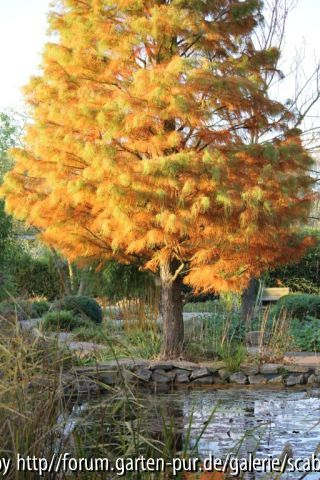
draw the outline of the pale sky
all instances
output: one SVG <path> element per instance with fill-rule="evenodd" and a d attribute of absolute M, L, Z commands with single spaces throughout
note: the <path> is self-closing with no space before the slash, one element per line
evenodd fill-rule
<path fill-rule="evenodd" d="M 37 72 L 37 68 L 41 60 L 41 52 L 46 39 L 47 21 L 46 17 L 49 9 L 50 0 L 0 0 L 0 47 L 1 61 L 0 90 L 0 110 L 11 109 L 23 110 L 23 97 L 21 93 L 21 87 L 27 83 L 29 77 Z M 307 74 L 314 64 L 314 56 L 320 57 L 320 37 L 319 33 L 320 25 L 320 0 L 299 0 L 298 5 L 290 15 L 287 30 L 285 57 L 289 62 L 297 48 L 305 41 L 306 49 L 306 56 L 304 68 Z"/>

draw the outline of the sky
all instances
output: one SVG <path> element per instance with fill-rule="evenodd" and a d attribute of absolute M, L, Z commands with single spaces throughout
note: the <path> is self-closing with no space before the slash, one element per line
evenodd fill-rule
<path fill-rule="evenodd" d="M 27 83 L 30 76 L 36 74 L 41 60 L 41 54 L 43 46 L 46 41 L 47 21 L 47 14 L 49 10 L 50 0 L 0 0 L 0 47 L 1 63 L 0 86 L 0 110 L 24 110 L 23 98 L 21 87 Z M 298 0 L 298 6 L 291 12 L 287 27 L 286 44 L 284 52 L 284 57 L 289 65 L 296 49 L 305 41 L 305 50 L 304 69 L 307 75 L 315 64 L 314 57 L 320 58 L 320 36 L 319 32 L 320 6 L 320 0 Z"/>

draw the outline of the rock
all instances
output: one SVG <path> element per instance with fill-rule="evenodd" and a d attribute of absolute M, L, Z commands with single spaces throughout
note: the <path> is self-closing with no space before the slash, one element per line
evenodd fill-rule
<path fill-rule="evenodd" d="M 216 374 L 212 374 L 213 379 L 213 383 L 219 385 L 223 385 L 228 384 L 228 380 L 230 375 L 230 372 L 228 372 L 228 374 L 225 378 L 221 378 L 219 374 L 215 373 Z"/>
<path fill-rule="evenodd" d="M 201 368 L 193 371 L 190 377 L 190 380 L 193 381 L 199 378 L 205 377 L 210 375 L 210 370 L 209 372 L 208 368 Z"/>
<path fill-rule="evenodd" d="M 149 368 L 149 363 L 147 360 L 137 359 L 118 359 L 120 360 L 110 362 L 105 364 L 107 366 L 113 366 L 111 367 L 117 369 L 120 367 L 129 370 L 129 369 L 134 371 L 136 369 L 144 367 L 145 368 Z"/>
<path fill-rule="evenodd" d="M 242 384 L 246 384 L 247 382 L 247 376 L 242 372 L 236 372 L 230 376 L 230 381 L 231 383 Z"/>
<path fill-rule="evenodd" d="M 162 369 L 157 369 L 153 371 L 152 376 L 152 380 L 157 383 L 169 383 L 174 381 L 175 375 L 173 372 L 169 372 Z"/>
<path fill-rule="evenodd" d="M 307 384 L 312 385 L 320 385 L 320 376 L 319 376 L 312 374 L 308 377 L 307 382 Z"/>
<path fill-rule="evenodd" d="M 191 371 L 199 368 L 198 364 L 192 362 L 184 361 L 173 361 L 172 364 L 174 368 Z"/>
<path fill-rule="evenodd" d="M 73 337 L 74 338 L 72 333 L 70 332 L 59 332 L 58 334 L 54 336 L 58 341 L 59 344 L 67 344 L 72 341 Z"/>
<path fill-rule="evenodd" d="M 81 374 L 89 376 L 95 376 L 106 371 L 108 372 L 113 371 L 117 372 L 119 369 L 124 370 L 129 370 L 133 371 L 141 367 L 148 368 L 150 362 L 143 360 L 121 359 L 117 361 L 112 361 L 104 363 L 92 365 L 81 367 L 76 367 L 74 370 L 78 375 Z"/>
<path fill-rule="evenodd" d="M 152 373 L 149 369 L 141 367 L 134 371 L 134 375 L 135 375 L 137 379 L 145 382 L 149 382 L 151 378 L 152 374 Z"/>
<path fill-rule="evenodd" d="M 291 374 L 287 377 L 286 377 L 284 381 L 286 386 L 290 387 L 291 386 L 300 385 L 304 383 L 304 375 L 297 375 Z"/>
<path fill-rule="evenodd" d="M 246 343 L 249 347 L 259 347 L 262 345 L 267 345 L 271 337 L 270 333 L 258 331 L 250 331 L 245 335 L 245 339 Z"/>
<path fill-rule="evenodd" d="M 280 370 L 281 372 L 281 369 L 284 369 L 284 365 L 280 364 L 266 363 L 268 364 L 264 364 L 259 367 L 259 372 L 262 374 L 275 374 L 279 373 Z"/>
<path fill-rule="evenodd" d="M 176 375 L 175 379 L 175 383 L 181 383 L 179 384 L 185 383 L 189 383 L 190 381 L 190 373 L 188 372 L 184 373 L 181 373 Z"/>
<path fill-rule="evenodd" d="M 315 368 L 315 372 L 313 373 L 317 376 L 320 376 L 320 367 L 316 367 L 318 368 Z"/>
<path fill-rule="evenodd" d="M 260 375 L 249 375 L 248 380 L 249 378 L 249 383 L 253 385 L 258 385 L 265 384 L 267 383 L 267 379 L 264 376 Z"/>
<path fill-rule="evenodd" d="M 268 379 L 268 383 L 273 384 L 281 384 L 283 383 L 283 379 L 282 375 L 276 375 Z"/>
<path fill-rule="evenodd" d="M 208 384 L 212 384 L 213 382 L 213 376 L 211 375 L 206 375 L 208 376 L 199 377 L 193 380 L 192 384 L 204 384 L 202 385 Z"/>
<path fill-rule="evenodd" d="M 151 362 L 150 363 L 150 369 L 153 370 L 158 370 L 169 371 L 173 369 L 173 365 L 172 362 L 166 361 L 159 362 L 155 361 Z"/>
<path fill-rule="evenodd" d="M 189 383 L 190 371 L 178 368 L 176 368 L 171 371 L 176 375 L 175 378 L 175 382 L 178 383 Z"/>
<path fill-rule="evenodd" d="M 218 375 L 222 381 L 224 381 L 228 380 L 230 376 L 230 372 L 227 369 L 223 368 L 218 371 Z"/>
<path fill-rule="evenodd" d="M 79 395 L 98 394 L 101 389 L 101 388 L 96 382 L 89 380 L 91 379 L 77 378 L 72 378 L 74 379 L 70 382 L 64 384 L 63 389 L 65 395 Z"/>
<path fill-rule="evenodd" d="M 287 372 L 290 373 L 306 373 L 310 372 L 311 368 L 306 366 L 300 365 L 285 365 L 284 367 Z"/>
<path fill-rule="evenodd" d="M 204 368 L 205 366 L 209 369 L 211 373 L 215 373 L 218 372 L 218 371 L 226 368 L 226 366 L 225 362 L 221 361 L 216 361 L 218 362 L 213 362 L 212 364 L 208 366 L 209 365 L 203 365 Z"/>
<path fill-rule="evenodd" d="M 240 369 L 244 374 L 252 376 L 257 375 L 259 372 L 259 367 L 254 365 L 250 365 L 244 364 L 240 366 Z"/>
<path fill-rule="evenodd" d="M 19 321 L 19 327 L 23 330 L 31 330 L 37 327 L 40 323 L 42 319 L 40 318 L 35 319 L 23 320 Z"/>
<path fill-rule="evenodd" d="M 104 372 L 100 372 L 95 376 L 93 377 L 95 378 L 102 383 L 106 384 L 107 385 L 114 385 L 120 382 L 121 380 L 121 376 L 120 376 L 118 371 L 102 371 Z"/>
<path fill-rule="evenodd" d="M 106 349 L 105 345 L 98 344 L 91 342 L 69 341 L 71 342 L 64 342 L 64 344 L 69 350 L 74 352 L 78 357 L 85 357 L 92 354 L 93 353 L 97 353 L 102 351 Z"/>
<path fill-rule="evenodd" d="M 316 378 L 317 378 L 315 374 L 311 374 L 308 379 L 307 382 L 308 385 L 313 385 L 318 382 L 316 382 Z"/>

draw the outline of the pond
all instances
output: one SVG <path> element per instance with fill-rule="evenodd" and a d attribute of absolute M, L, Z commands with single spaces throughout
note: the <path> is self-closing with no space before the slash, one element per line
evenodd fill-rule
<path fill-rule="evenodd" d="M 139 417 L 134 419 L 136 428 L 142 428 L 154 439 L 163 440 L 165 425 L 174 431 L 176 452 L 186 447 L 195 455 L 196 451 L 203 458 L 213 455 L 217 457 L 225 457 L 228 453 L 241 457 L 248 457 L 250 453 L 259 458 L 280 456 L 285 449 L 294 458 L 308 458 L 316 451 L 320 441 L 320 389 L 276 389 L 264 388 L 256 389 L 231 387 L 224 389 L 183 389 L 170 392 L 139 392 L 137 399 L 138 408 L 136 412 Z M 91 424 L 96 422 L 100 406 L 104 405 L 104 409 L 108 409 L 108 401 L 102 398 L 98 401 L 94 401 L 75 406 L 69 418 L 69 425 L 75 425 L 80 417 L 86 416 Z M 298 479 L 303 475 L 298 472 L 285 474 L 281 478 Z M 244 478 L 264 478 L 266 474 L 247 474 Z M 320 473 L 310 473 L 306 478 L 314 480 L 320 479 Z M 112 430 L 105 425 L 112 437 Z"/>

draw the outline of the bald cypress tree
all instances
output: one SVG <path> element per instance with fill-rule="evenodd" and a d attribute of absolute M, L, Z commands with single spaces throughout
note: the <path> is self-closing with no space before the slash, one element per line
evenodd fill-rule
<path fill-rule="evenodd" d="M 57 3 L 49 18 L 54 40 L 46 46 L 43 56 L 42 75 L 31 80 L 25 91 L 33 119 L 25 138 L 25 148 L 14 150 L 15 166 L 7 176 L 2 191 L 9 212 L 40 229 L 43 241 L 55 247 L 72 261 L 83 263 L 104 262 L 111 258 L 126 263 L 138 260 L 143 268 L 160 273 L 162 284 L 162 310 L 164 326 L 163 356 L 171 359 L 181 353 L 183 342 L 182 307 L 180 289 L 183 280 L 197 291 L 242 291 L 252 277 L 257 277 L 266 269 L 301 254 L 307 241 L 296 240 L 296 225 L 307 217 L 310 203 L 310 179 L 305 170 L 312 162 L 302 145 L 298 131 L 291 128 L 295 117 L 280 103 L 272 100 L 268 94 L 267 73 L 274 71 L 279 55 L 276 47 L 260 51 L 253 46 L 251 36 L 258 22 L 262 21 L 260 1 L 255 0 L 63 0 Z M 255 139 L 255 131 L 264 132 L 264 138 Z"/>

